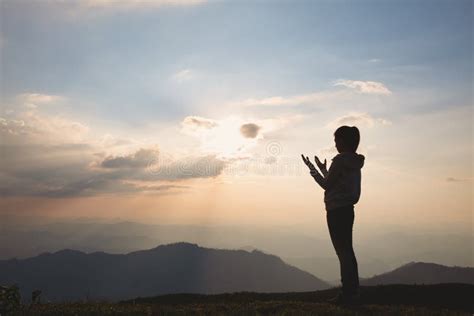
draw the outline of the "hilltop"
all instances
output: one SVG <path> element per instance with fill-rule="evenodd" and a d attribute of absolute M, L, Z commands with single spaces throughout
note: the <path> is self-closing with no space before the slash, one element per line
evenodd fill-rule
<path fill-rule="evenodd" d="M 474 284 L 474 268 L 470 267 L 450 267 L 434 263 L 416 262 L 411 262 L 398 268 L 388 272 L 365 279 L 361 280 L 361 284 L 368 285 L 395 284 L 428 284 L 451 283 L 459 283 Z"/>
<path fill-rule="evenodd" d="M 338 289 L 331 289 L 313 292 L 291 293 L 255 293 L 247 292 L 212 295 L 186 294 L 176 294 L 134 299 L 115 304 L 105 302 L 89 303 L 41 304 L 31 308 L 23 307 L 23 315 L 141 315 L 336 315 L 402 315 L 406 316 L 459 315 L 471 315 L 473 310 L 471 297 L 474 290 L 474 286 L 465 284 L 441 284 L 437 285 L 403 285 L 365 286 L 361 288 L 361 300 L 362 304 L 356 307 L 341 307 L 332 305 L 324 302 L 337 293 Z"/>

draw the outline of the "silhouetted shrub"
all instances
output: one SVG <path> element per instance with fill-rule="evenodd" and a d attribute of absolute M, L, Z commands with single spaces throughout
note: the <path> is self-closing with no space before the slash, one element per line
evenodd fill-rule
<path fill-rule="evenodd" d="M 21 298 L 18 286 L 14 285 L 10 286 L 0 286 L 0 315 L 7 315 L 18 310 L 21 305 Z"/>

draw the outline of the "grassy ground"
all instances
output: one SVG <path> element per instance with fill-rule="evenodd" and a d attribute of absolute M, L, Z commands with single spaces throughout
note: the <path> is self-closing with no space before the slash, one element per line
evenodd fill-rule
<path fill-rule="evenodd" d="M 327 298 L 331 297 L 336 293 L 337 289 L 313 292 L 299 293 L 242 293 L 211 295 L 184 294 L 166 295 L 148 298 L 139 298 L 118 303 L 103 302 L 91 303 L 59 303 L 41 304 L 33 306 L 24 306 L 14 314 L 19 315 L 389 315 L 472 315 L 472 297 L 474 286 L 459 284 L 445 284 L 425 286 L 398 285 L 367 287 L 361 289 L 361 305 L 357 307 L 340 307 L 326 303 Z"/>
<path fill-rule="evenodd" d="M 130 304 L 90 303 L 52 304 L 47 304 L 36 306 L 28 311 L 22 311 L 15 314 L 20 315 L 115 315 L 232 315 L 388 315 L 411 315 L 415 316 L 442 315 L 472 315 L 468 312 L 458 311 L 443 309 L 432 309 L 423 307 L 405 306 L 364 305 L 356 308 L 345 308 L 323 303 L 311 303 L 282 301 L 270 301 L 268 302 L 250 302 L 246 304 L 232 304 L 218 303 L 177 305 L 146 304 Z"/>

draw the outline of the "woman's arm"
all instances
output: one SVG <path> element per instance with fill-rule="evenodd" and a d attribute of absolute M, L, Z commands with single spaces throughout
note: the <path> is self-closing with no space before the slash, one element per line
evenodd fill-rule
<path fill-rule="evenodd" d="M 314 157 L 316 164 L 320 170 L 323 177 L 327 178 L 328 171 L 326 165 L 327 167 L 327 161 L 328 160 L 324 159 L 324 163 L 322 163 L 316 155 Z"/>
<path fill-rule="evenodd" d="M 316 182 L 325 190 L 327 190 L 331 188 L 336 182 L 340 174 L 342 168 L 341 163 L 338 158 L 334 158 L 332 163 L 328 171 L 326 176 L 324 177 L 315 169 L 310 171 L 310 173 L 313 177 Z"/>

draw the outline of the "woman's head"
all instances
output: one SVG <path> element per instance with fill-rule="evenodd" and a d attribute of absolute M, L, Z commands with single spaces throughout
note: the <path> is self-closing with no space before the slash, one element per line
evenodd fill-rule
<path fill-rule="evenodd" d="M 354 126 L 351 127 L 347 126 L 341 126 L 335 131 L 334 135 L 335 139 L 336 147 L 339 153 L 344 152 L 356 152 L 360 141 L 360 134 L 358 128 Z"/>

